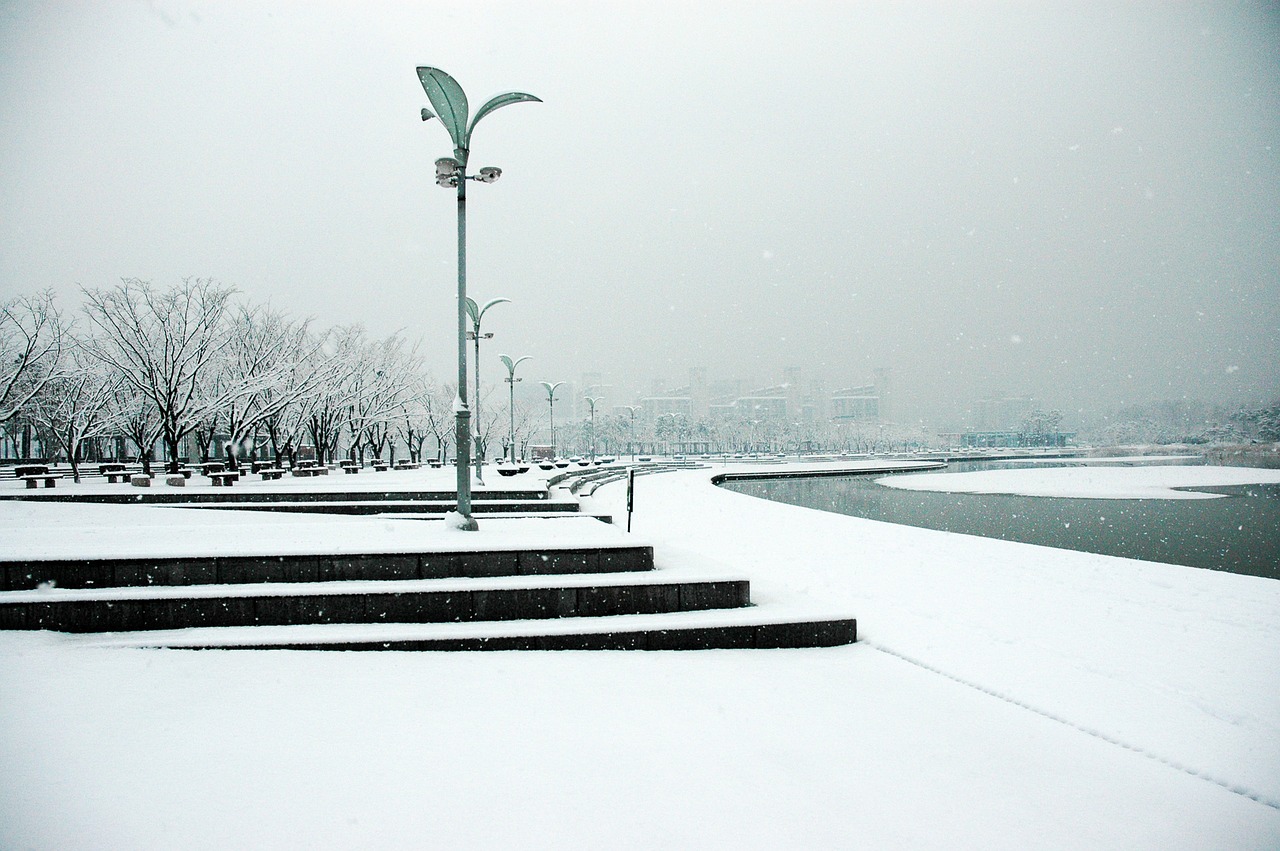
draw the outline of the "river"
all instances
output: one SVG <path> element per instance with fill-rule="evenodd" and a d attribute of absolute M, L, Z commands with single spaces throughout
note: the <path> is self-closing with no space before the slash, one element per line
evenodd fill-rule
<path fill-rule="evenodd" d="M 1054 547 L 1280 579 L 1280 485 L 1270 484 L 1196 489 L 1226 495 L 1219 499 L 1180 500 L 1092 499 L 949 493 L 903 490 L 876 484 L 880 474 L 814 478 L 734 479 L 721 485 L 734 491 L 775 501 L 875 520 Z M 970 462 L 947 467 L 952 472 L 1010 466 L 1008 462 Z"/>

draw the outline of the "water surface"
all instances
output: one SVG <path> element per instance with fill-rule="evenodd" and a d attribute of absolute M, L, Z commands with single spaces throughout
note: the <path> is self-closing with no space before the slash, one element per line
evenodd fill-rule
<path fill-rule="evenodd" d="M 1280 484 L 1195 489 L 1226 495 L 1219 499 L 1181 500 L 1090 499 L 908 491 L 875 484 L 873 476 L 731 480 L 722 485 L 733 491 L 785 503 L 881 521 L 1076 550 L 1280 579 Z M 948 471 L 992 468 L 988 465 L 953 465 Z"/>

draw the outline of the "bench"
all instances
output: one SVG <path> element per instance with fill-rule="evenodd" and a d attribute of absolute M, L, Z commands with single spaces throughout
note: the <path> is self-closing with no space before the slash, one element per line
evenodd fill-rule
<path fill-rule="evenodd" d="M 262 467 L 256 470 L 264 481 L 281 479 L 286 471 L 281 468 Z"/>
<path fill-rule="evenodd" d="M 43 481 L 46 488 L 50 488 L 55 487 L 56 480 L 63 478 L 62 474 L 37 473 L 19 476 L 19 480 L 24 481 L 27 489 L 34 489 L 38 487 L 38 482 Z"/>
<path fill-rule="evenodd" d="M 239 472 L 229 471 L 217 471 L 206 474 L 210 479 L 213 486 L 224 486 L 231 487 L 240 477 Z"/>
<path fill-rule="evenodd" d="M 443 462 L 438 459 L 431 459 L 427 462 L 431 468 L 436 469 L 443 467 Z"/>
<path fill-rule="evenodd" d="M 297 477 L 309 477 L 327 474 L 327 468 L 323 468 L 315 466 L 301 466 L 292 468 L 291 475 Z"/>
<path fill-rule="evenodd" d="M 128 482 L 131 474 L 123 470 L 117 471 L 108 471 L 103 473 L 109 483 L 113 484 L 117 483 L 118 480 L 122 482 Z"/>
<path fill-rule="evenodd" d="M 376 460 L 370 463 L 375 472 L 382 472 L 390 470 L 390 464 L 379 460 Z"/>
<path fill-rule="evenodd" d="M 226 467 L 225 462 L 202 462 L 193 466 L 200 468 L 202 474 L 207 475 L 224 471 Z"/>
<path fill-rule="evenodd" d="M 13 468 L 14 474 L 17 478 L 24 478 L 28 476 L 39 475 L 45 475 L 49 473 L 49 465 L 18 465 Z"/>
<path fill-rule="evenodd" d="M 339 465 L 344 472 L 350 474 L 357 474 L 360 472 L 360 468 L 356 461 L 344 460 Z"/>
<path fill-rule="evenodd" d="M 100 475 L 117 474 L 123 473 L 126 465 L 121 462 L 109 462 L 107 463 L 102 463 L 98 465 L 98 471 Z"/>

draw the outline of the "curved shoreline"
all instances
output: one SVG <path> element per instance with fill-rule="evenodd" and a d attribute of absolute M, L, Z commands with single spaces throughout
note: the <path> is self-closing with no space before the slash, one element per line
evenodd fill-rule
<path fill-rule="evenodd" d="M 888 474 L 946 469 L 946 462 L 923 461 L 921 462 L 905 462 L 898 465 L 859 469 L 842 468 L 838 469 L 766 470 L 755 470 L 743 472 L 724 472 L 713 475 L 710 479 L 711 483 L 718 486 L 727 481 L 839 477 Z"/>

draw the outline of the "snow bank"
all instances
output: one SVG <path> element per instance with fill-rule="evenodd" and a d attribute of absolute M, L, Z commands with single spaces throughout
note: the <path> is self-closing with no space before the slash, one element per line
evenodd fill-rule
<path fill-rule="evenodd" d="M 1016 469 L 991 470 L 957 473 L 934 473 L 878 478 L 877 483 L 901 489 L 950 492 L 1107 499 L 1219 499 L 1219 494 L 1174 489 L 1280 483 L 1280 470 L 1207 466 L 1091 467 L 1084 468 Z"/>

